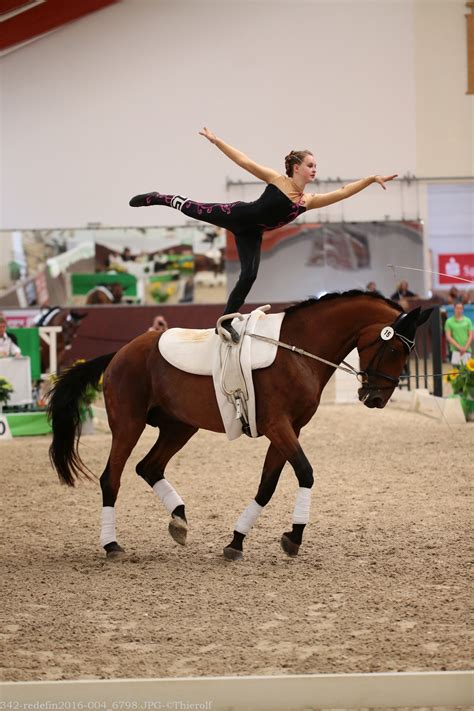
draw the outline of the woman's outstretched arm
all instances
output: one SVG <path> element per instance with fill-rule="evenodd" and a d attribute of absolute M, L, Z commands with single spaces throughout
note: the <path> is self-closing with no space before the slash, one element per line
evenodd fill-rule
<path fill-rule="evenodd" d="M 397 174 L 382 177 L 377 175 L 368 177 L 348 184 L 335 191 L 327 193 L 311 195 L 306 201 L 306 209 L 312 209 L 324 207 L 345 199 L 358 193 L 374 183 L 378 183 L 383 189 L 386 189 L 385 183 L 397 178 Z"/>
<path fill-rule="evenodd" d="M 278 177 L 279 173 L 273 169 L 262 166 L 256 163 L 246 155 L 240 151 L 227 144 L 219 138 L 211 131 L 205 127 L 199 133 L 206 138 L 218 148 L 229 158 L 235 163 L 259 179 L 268 183 Z"/>

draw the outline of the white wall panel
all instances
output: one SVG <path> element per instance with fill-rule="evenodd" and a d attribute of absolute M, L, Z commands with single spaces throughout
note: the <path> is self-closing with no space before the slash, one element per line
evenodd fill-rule
<path fill-rule="evenodd" d="M 112 225 L 179 224 L 184 218 L 172 210 L 133 210 L 127 206 L 129 197 L 136 192 L 158 189 L 210 201 L 230 199 L 225 187 L 225 177 L 246 177 L 242 172 L 196 133 L 204 123 L 262 163 L 283 169 L 282 157 L 292 148 L 310 147 L 317 155 L 321 177 L 356 177 L 377 172 L 416 172 L 416 137 L 412 2 L 357 0 L 299 2 L 202 2 L 126 0 L 89 16 L 6 56 L 3 60 L 3 227 L 37 227 L 80 226 L 96 221 Z M 373 190 L 356 198 L 362 215 L 370 218 Z"/>

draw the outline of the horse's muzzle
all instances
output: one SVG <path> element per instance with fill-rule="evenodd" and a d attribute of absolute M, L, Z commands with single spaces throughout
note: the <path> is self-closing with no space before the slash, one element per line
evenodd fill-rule
<path fill-rule="evenodd" d="M 364 387 L 360 387 L 358 391 L 358 395 L 359 399 L 366 407 L 371 408 L 377 408 L 381 409 L 384 408 L 388 400 L 379 390 L 370 390 Z"/>

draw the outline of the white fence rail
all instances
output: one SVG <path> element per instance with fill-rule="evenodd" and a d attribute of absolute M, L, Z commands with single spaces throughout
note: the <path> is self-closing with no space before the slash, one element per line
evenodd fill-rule
<path fill-rule="evenodd" d="M 63 681 L 41 682 L 5 682 L 0 685 L 1 708 L 16 711 L 190 711 L 297 711 L 322 708 L 349 709 L 375 707 L 469 706 L 474 704 L 474 673 L 469 671 L 417 672 L 358 674 L 330 674 L 252 677 L 221 677 Z"/>

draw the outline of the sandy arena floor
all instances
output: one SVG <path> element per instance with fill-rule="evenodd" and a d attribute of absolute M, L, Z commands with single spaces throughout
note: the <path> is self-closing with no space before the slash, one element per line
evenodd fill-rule
<path fill-rule="evenodd" d="M 301 442 L 315 469 L 316 477 L 311 518 L 298 559 L 288 559 L 278 546 L 281 533 L 289 527 L 297 485 L 292 470 L 286 467 L 274 498 L 247 540 L 243 562 L 226 563 L 221 555 L 238 515 L 255 494 L 267 445 L 265 439 L 228 442 L 224 436 L 200 431 L 170 464 L 167 474 L 186 502 L 190 528 L 187 547 L 178 547 L 167 534 L 168 516 L 148 486 L 134 474 L 134 466 L 155 440 L 155 431 L 146 430 L 126 468 L 117 507 L 118 538 L 129 554 L 122 562 L 107 561 L 98 543 L 101 500 L 98 483 L 81 484 L 73 490 L 60 485 L 48 462 L 48 438 L 17 439 L 1 444 L 3 604 L 1 680 L 46 680 L 98 678 L 416 670 L 456 670 L 472 668 L 468 623 L 470 511 L 468 472 L 471 467 L 474 426 L 451 426 L 395 409 L 373 412 L 361 406 L 323 406 L 302 434 Z M 111 436 L 98 434 L 83 438 L 82 457 L 99 475 L 106 461 Z"/>

